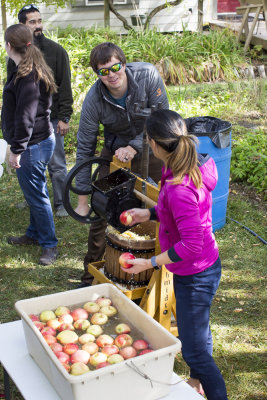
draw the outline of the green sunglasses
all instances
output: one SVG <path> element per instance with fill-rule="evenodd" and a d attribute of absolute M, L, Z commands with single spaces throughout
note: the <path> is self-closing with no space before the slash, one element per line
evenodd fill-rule
<path fill-rule="evenodd" d="M 113 64 L 111 67 L 107 68 L 102 68 L 98 70 L 97 71 L 97 75 L 102 76 L 108 76 L 110 72 L 110 71 L 115 73 L 121 70 L 122 66 L 123 66 L 122 63 L 118 62 L 120 63 Z"/>

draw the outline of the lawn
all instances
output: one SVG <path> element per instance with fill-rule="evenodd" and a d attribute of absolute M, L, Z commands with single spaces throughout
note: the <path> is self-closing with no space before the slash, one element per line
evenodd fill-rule
<path fill-rule="evenodd" d="M 212 307 L 211 318 L 211 325 L 214 341 L 214 356 L 225 378 L 230 400 L 262 400 L 266 395 L 266 383 L 264 379 L 264 346 L 265 332 L 264 325 L 266 302 L 264 274 L 266 276 L 266 246 L 261 240 L 228 218 L 226 225 L 215 233 L 219 245 L 223 268 L 222 279 Z M 70 218 L 55 218 L 56 230 L 59 241 L 60 257 L 53 266 L 38 266 L 40 251 L 39 247 L 13 247 L 7 244 L 6 238 L 10 235 L 24 234 L 29 218 L 29 209 L 18 210 L 15 205 L 23 199 L 16 177 L 5 172 L 0 181 L 0 204 L 1 216 L 0 239 L 0 285 L 1 301 L 0 322 L 3 323 L 19 319 L 13 304 L 18 300 L 73 289 L 78 285 L 83 268 L 83 258 L 85 253 L 89 226 L 81 224 Z M 241 137 L 249 132 L 260 133 L 265 132 L 266 122 L 265 104 L 263 95 L 267 82 L 237 82 L 233 84 L 199 85 L 191 85 L 183 87 L 170 87 L 169 91 L 172 108 L 177 110 L 185 117 L 201 115 L 217 116 L 233 123 L 233 139 L 236 143 Z M 227 212 L 227 216 L 240 222 L 266 240 L 266 207 L 263 194 L 244 184 L 231 182 Z M 179 355 L 175 363 L 175 370 L 180 376 L 187 377 L 188 369 Z M 23 398 L 12 385 L 12 398 L 18 400 Z M 69 169 L 73 164 L 74 155 L 68 154 Z M 0 394 L 3 390 L 3 379 L 0 375 Z M 51 185 L 49 181 L 49 189 L 51 193 Z"/>

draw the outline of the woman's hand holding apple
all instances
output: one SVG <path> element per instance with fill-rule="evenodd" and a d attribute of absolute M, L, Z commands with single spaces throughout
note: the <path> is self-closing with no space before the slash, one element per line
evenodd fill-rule
<path fill-rule="evenodd" d="M 148 221 L 150 218 L 151 213 L 150 213 L 149 209 L 135 208 L 125 211 L 131 216 L 132 220 L 132 221 L 126 225 L 132 226 L 135 224 Z"/>
<path fill-rule="evenodd" d="M 128 259 L 127 262 L 128 264 L 132 264 L 132 267 L 130 268 L 125 268 L 121 266 L 121 269 L 125 272 L 131 274 L 138 274 L 148 269 L 153 268 L 151 263 L 150 259 L 136 258 L 134 259 Z"/>

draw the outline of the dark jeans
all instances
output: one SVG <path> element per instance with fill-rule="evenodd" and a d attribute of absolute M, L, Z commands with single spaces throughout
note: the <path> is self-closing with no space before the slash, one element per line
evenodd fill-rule
<path fill-rule="evenodd" d="M 28 147 L 22 154 L 20 162 L 21 167 L 16 170 L 19 183 L 30 209 L 30 224 L 26 232 L 27 236 L 38 240 L 40 245 L 44 248 L 51 248 L 56 247 L 58 241 L 56 237 L 52 210 L 47 188 L 46 173 L 46 167 L 53 153 L 55 145 L 54 133 L 51 136 L 39 143 Z"/>
<path fill-rule="evenodd" d="M 219 257 L 216 262 L 210 267 L 204 271 L 194 275 L 185 276 L 173 275 L 173 278 L 176 301 L 177 323 L 179 335 L 182 345 L 182 354 L 191 371 L 190 375 L 192 378 L 199 379 L 202 385 L 208 400 L 227 400 L 227 395 L 224 380 L 212 356 L 212 338 L 209 323 L 211 302 L 219 285 L 221 274 L 221 263 Z"/>
<path fill-rule="evenodd" d="M 107 225 L 106 221 L 99 221 L 101 222 L 92 223 L 90 229 L 88 239 L 88 251 L 84 259 L 84 272 L 81 278 L 82 282 L 88 283 L 92 280 L 92 276 L 88 272 L 88 263 L 102 260 L 104 255 L 106 242 L 105 241 L 105 230 Z M 161 171 L 163 164 L 160 160 L 156 159 L 153 155 L 150 155 L 149 162 L 149 175 L 157 184 L 161 177 Z M 131 162 L 131 171 L 136 173 L 141 174 L 141 158 L 134 158 Z M 104 147 L 101 153 L 100 158 L 104 158 L 110 161 L 112 161 L 113 154 L 106 148 Z M 101 167 L 98 178 L 99 179 L 105 176 L 109 173 L 109 165 Z"/>

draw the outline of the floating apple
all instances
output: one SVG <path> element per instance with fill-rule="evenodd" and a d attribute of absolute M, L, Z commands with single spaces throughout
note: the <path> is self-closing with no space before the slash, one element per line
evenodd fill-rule
<path fill-rule="evenodd" d="M 54 353 L 62 352 L 63 351 L 63 347 L 60 343 L 56 342 L 54 344 L 53 342 L 50 346 L 50 347 Z"/>
<path fill-rule="evenodd" d="M 112 302 L 110 298 L 102 297 L 98 297 L 100 298 L 97 298 L 95 303 L 99 305 L 99 307 L 108 306 L 112 304 Z"/>
<path fill-rule="evenodd" d="M 99 348 L 97 344 L 93 342 L 89 342 L 82 345 L 82 350 L 85 350 L 86 351 L 91 355 L 97 352 L 98 352 Z"/>
<path fill-rule="evenodd" d="M 104 334 L 100 335 L 96 340 L 96 344 L 100 347 L 103 347 L 107 345 L 110 345 L 114 343 L 114 339 L 110 336 L 106 334 Z"/>
<path fill-rule="evenodd" d="M 71 355 L 70 360 L 72 364 L 79 362 L 86 364 L 88 363 L 90 358 L 90 354 L 87 351 L 83 350 L 77 350 L 76 352 Z"/>
<path fill-rule="evenodd" d="M 146 350 L 142 350 L 139 354 L 140 355 L 138 356 L 143 355 L 154 351 L 151 349 L 144 349 Z"/>
<path fill-rule="evenodd" d="M 86 332 L 91 334 L 95 336 L 96 337 L 97 337 L 103 333 L 103 330 L 101 326 L 99 325 L 91 325 L 86 331 Z"/>
<path fill-rule="evenodd" d="M 78 340 L 80 344 L 84 344 L 89 342 L 93 342 L 95 341 L 95 337 L 92 334 L 86 333 L 82 335 L 81 335 Z"/>
<path fill-rule="evenodd" d="M 39 321 L 39 316 L 35 314 L 30 314 L 29 316 L 32 321 Z"/>
<path fill-rule="evenodd" d="M 109 305 L 110 306 L 104 306 L 100 308 L 100 312 L 105 314 L 106 315 L 110 317 L 116 314 L 117 313 L 117 309 L 113 306 Z"/>
<path fill-rule="evenodd" d="M 59 323 L 62 324 L 72 324 L 73 322 L 73 318 L 71 314 L 65 314 L 61 315 L 58 319 Z"/>
<path fill-rule="evenodd" d="M 57 342 L 57 338 L 53 335 L 49 334 L 47 334 L 43 336 L 44 339 L 48 345 L 50 345 Z"/>
<path fill-rule="evenodd" d="M 63 346 L 63 352 L 64 352 L 69 355 L 70 355 L 74 354 L 78 349 L 79 351 L 79 346 L 75 343 L 68 343 Z"/>
<path fill-rule="evenodd" d="M 103 313 L 98 312 L 94 314 L 93 314 L 91 318 L 91 323 L 94 324 L 99 325 L 103 325 L 108 321 L 108 317 L 107 315 Z"/>
<path fill-rule="evenodd" d="M 45 310 L 41 312 L 40 317 L 39 317 L 41 322 L 46 322 L 51 319 L 55 319 L 56 317 L 55 313 L 51 310 Z"/>
<path fill-rule="evenodd" d="M 70 368 L 70 374 L 73 375 L 81 375 L 90 371 L 88 366 L 86 364 L 79 362 L 72 364 Z"/>
<path fill-rule="evenodd" d="M 109 364 L 106 360 L 106 362 L 99 363 L 96 367 L 96 369 L 98 369 L 108 366 L 110 366 L 110 362 Z"/>
<path fill-rule="evenodd" d="M 88 318 L 88 312 L 83 308 L 78 308 L 74 309 L 71 313 L 71 317 L 72 316 L 74 321 L 76 321 L 82 319 L 87 320 Z"/>
<path fill-rule="evenodd" d="M 63 352 L 57 352 L 56 355 L 59 360 L 62 364 L 64 363 L 68 363 L 70 359 L 69 355 L 67 353 Z"/>
<path fill-rule="evenodd" d="M 66 372 L 70 372 L 70 370 L 71 366 L 67 363 L 62 363 L 62 366 L 68 371 Z"/>
<path fill-rule="evenodd" d="M 133 347 L 137 350 L 139 351 L 142 350 L 140 351 L 147 349 L 149 347 L 149 343 L 144 340 L 139 339 L 141 340 L 137 340 L 133 343 Z"/>
<path fill-rule="evenodd" d="M 69 314 L 70 313 L 70 309 L 68 307 L 62 306 L 60 306 L 56 308 L 55 313 L 56 316 L 59 317 L 65 314 Z"/>
<path fill-rule="evenodd" d="M 47 326 L 46 326 L 41 330 L 41 334 L 44 336 L 48 334 L 55 336 L 56 334 L 56 330 L 54 328 Z"/>
<path fill-rule="evenodd" d="M 98 352 L 94 354 L 90 357 L 89 363 L 94 366 L 97 367 L 98 364 L 102 363 L 107 361 L 107 355 L 101 352 Z"/>
<path fill-rule="evenodd" d="M 46 322 L 48 323 L 46 325 L 56 330 L 58 329 L 61 324 L 58 320 L 59 319 L 52 319 Z"/>
<path fill-rule="evenodd" d="M 60 343 L 64 345 L 64 344 L 71 343 L 76 343 L 78 340 L 78 335 L 74 332 L 70 330 L 64 330 L 57 335 L 57 339 Z"/>
<path fill-rule="evenodd" d="M 128 263 L 127 260 L 131 260 L 135 259 L 135 256 L 132 254 L 128 252 L 125 252 L 124 254 L 123 252 L 119 258 L 119 263 L 123 268 L 127 269 L 132 267 L 133 265 Z"/>
<path fill-rule="evenodd" d="M 107 360 L 109 364 L 114 364 L 124 361 L 124 358 L 119 354 L 114 354 L 110 356 L 109 356 Z"/>
<path fill-rule="evenodd" d="M 127 347 L 122 348 L 119 353 L 124 359 L 127 359 L 132 358 L 137 356 L 137 352 L 135 348 L 131 346 L 127 346 Z"/>
<path fill-rule="evenodd" d="M 84 304 L 83 307 L 88 313 L 95 313 L 99 311 L 100 310 L 100 306 L 97 303 L 93 302 L 88 302 Z"/>
<path fill-rule="evenodd" d="M 90 325 L 90 322 L 86 319 L 79 319 L 75 321 L 74 324 L 73 323 L 75 329 L 83 331 L 87 330 Z"/>
<path fill-rule="evenodd" d="M 38 321 L 33 321 L 33 322 L 37 329 L 41 331 L 45 326 L 45 323 Z"/>
<path fill-rule="evenodd" d="M 115 328 L 116 333 L 119 334 L 126 333 L 130 333 L 131 329 L 128 325 L 124 323 L 119 323 L 121 324 L 118 324 Z"/>
<path fill-rule="evenodd" d="M 131 336 L 127 334 L 119 334 L 115 339 L 114 344 L 118 346 L 120 348 L 128 346 L 131 346 L 133 342 L 133 340 Z"/>
<path fill-rule="evenodd" d="M 123 211 L 120 215 L 120 221 L 122 224 L 127 226 L 131 224 L 133 220 L 131 214 L 127 211 Z"/>
<path fill-rule="evenodd" d="M 59 326 L 58 331 L 61 332 L 65 330 L 70 330 L 74 331 L 74 326 L 71 324 L 63 323 Z"/>
<path fill-rule="evenodd" d="M 109 356 L 113 354 L 118 354 L 119 352 L 119 348 L 115 345 L 105 345 L 102 349 L 101 351 L 108 356 Z"/>

